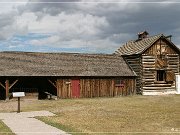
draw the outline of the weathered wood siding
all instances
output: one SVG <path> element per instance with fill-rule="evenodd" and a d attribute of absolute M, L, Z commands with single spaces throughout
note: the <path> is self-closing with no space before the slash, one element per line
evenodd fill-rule
<path fill-rule="evenodd" d="M 175 91 L 175 74 L 179 74 L 180 68 L 180 60 L 179 55 L 172 45 L 164 39 L 160 39 L 156 42 L 143 53 L 138 55 L 129 55 L 123 56 L 129 65 L 136 73 L 137 74 L 136 87 L 137 94 L 142 93 L 142 94 L 150 92 L 160 92 Z M 165 70 L 166 72 L 166 82 L 157 82 L 157 70 Z"/>
<path fill-rule="evenodd" d="M 162 54 L 164 53 L 165 55 L 165 53 L 168 54 L 177 54 L 175 50 L 171 47 L 172 46 L 168 44 L 165 40 L 161 39 L 156 42 L 143 53 L 143 54 L 154 55 L 158 55 L 160 53 L 160 49 Z"/>
<path fill-rule="evenodd" d="M 70 81 L 72 80 L 68 79 L 58 79 L 56 83 L 57 87 L 57 96 L 63 98 L 71 98 L 72 93 L 71 89 L 71 85 Z"/>
<path fill-rule="evenodd" d="M 173 48 L 168 43 L 161 39 L 155 43 L 142 54 L 142 78 L 142 89 L 144 94 L 148 93 L 149 92 L 166 92 L 175 91 L 175 74 L 178 74 L 179 72 L 179 56 Z M 157 71 L 158 70 L 165 70 L 166 74 L 166 82 L 158 82 L 156 77 Z M 163 58 L 159 58 L 160 54 Z"/>
<path fill-rule="evenodd" d="M 83 98 L 101 97 L 110 97 L 124 95 L 128 95 L 135 94 L 135 79 L 123 79 L 124 81 L 125 82 L 123 86 L 116 86 L 115 81 L 115 79 L 80 79 L 80 97 Z M 60 98 L 72 98 L 72 85 L 70 82 L 72 81 L 69 79 L 58 79 L 56 84 L 57 86 L 57 96 Z"/>
<path fill-rule="evenodd" d="M 141 55 L 132 55 L 128 56 L 124 56 L 124 58 L 128 64 L 137 75 L 136 82 L 136 90 L 137 94 L 141 94 L 142 90 L 141 92 L 141 81 L 142 77 L 141 79 L 142 75 L 141 76 L 142 72 L 142 66 L 141 59 Z"/>

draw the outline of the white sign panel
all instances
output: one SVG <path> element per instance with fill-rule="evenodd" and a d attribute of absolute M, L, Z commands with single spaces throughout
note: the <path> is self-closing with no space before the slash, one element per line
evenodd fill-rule
<path fill-rule="evenodd" d="M 13 97 L 24 97 L 25 96 L 25 92 L 13 92 Z"/>
<path fill-rule="evenodd" d="M 180 94 L 180 75 L 176 75 L 176 86 L 177 94 Z"/>

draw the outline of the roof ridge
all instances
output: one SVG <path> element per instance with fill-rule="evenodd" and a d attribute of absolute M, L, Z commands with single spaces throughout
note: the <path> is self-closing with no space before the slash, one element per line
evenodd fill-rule
<path fill-rule="evenodd" d="M 140 40 L 134 40 L 134 42 L 137 42 L 149 39 L 155 37 L 165 36 L 163 35 L 165 34 L 160 33 L 155 35 L 149 36 Z"/>
<path fill-rule="evenodd" d="M 165 34 L 162 33 L 161 33 L 147 37 L 148 38 L 154 37 L 157 36 L 161 36 Z"/>
<path fill-rule="evenodd" d="M 19 51 L 0 51 L 0 53 L 17 53 L 18 54 L 20 53 L 24 54 L 22 53 L 27 54 L 29 53 L 34 54 L 55 54 L 70 55 L 89 55 L 104 56 L 113 56 L 116 54 L 112 54 L 98 53 L 79 53 L 71 52 L 73 53 L 69 52 L 33 52 Z"/>

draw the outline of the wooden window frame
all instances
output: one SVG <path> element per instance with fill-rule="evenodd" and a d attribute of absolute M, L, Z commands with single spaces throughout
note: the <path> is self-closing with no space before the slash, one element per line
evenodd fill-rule
<path fill-rule="evenodd" d="M 115 82 L 115 86 L 122 87 L 124 87 L 125 83 L 126 82 L 122 79 L 115 79 L 114 82 Z"/>
<path fill-rule="evenodd" d="M 156 70 L 156 83 L 166 83 L 166 70 Z M 162 80 L 161 78 L 163 78 Z M 158 72 L 160 72 L 158 73 Z M 158 75 L 158 74 L 160 74 Z"/>

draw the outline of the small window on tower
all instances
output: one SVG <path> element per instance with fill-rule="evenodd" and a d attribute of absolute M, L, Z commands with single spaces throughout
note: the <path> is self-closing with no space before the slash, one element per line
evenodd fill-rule
<path fill-rule="evenodd" d="M 165 70 L 157 70 L 156 79 L 156 81 L 165 81 L 166 75 Z"/>

